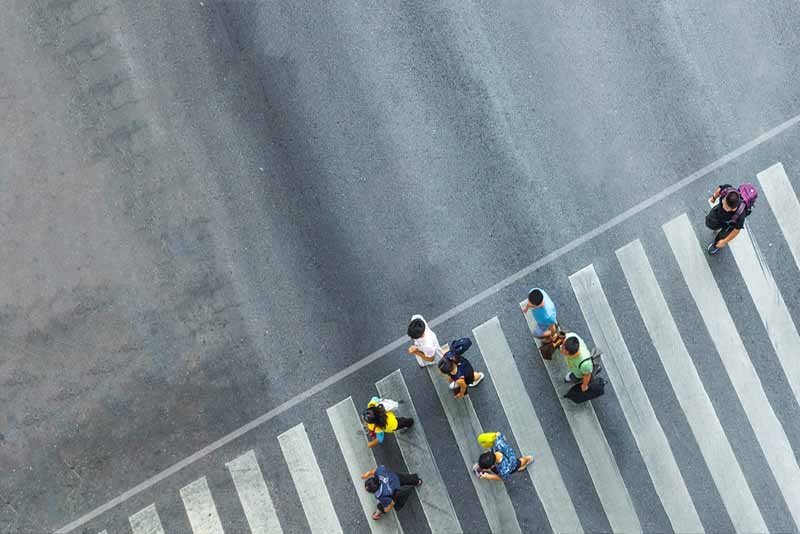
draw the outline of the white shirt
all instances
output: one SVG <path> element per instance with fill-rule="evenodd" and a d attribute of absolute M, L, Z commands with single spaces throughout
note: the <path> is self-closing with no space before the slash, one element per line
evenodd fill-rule
<path fill-rule="evenodd" d="M 416 357 L 420 366 L 430 365 L 442 358 L 442 350 L 435 332 L 429 327 L 427 323 L 421 315 L 414 315 L 410 320 L 421 319 L 425 325 L 425 332 L 421 338 L 412 340 L 413 344 L 423 352 L 428 357 L 434 357 L 434 362 L 428 362 L 417 356 Z"/>

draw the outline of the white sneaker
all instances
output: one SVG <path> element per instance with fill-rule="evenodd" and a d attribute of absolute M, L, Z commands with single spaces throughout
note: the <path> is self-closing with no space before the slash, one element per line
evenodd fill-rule
<path fill-rule="evenodd" d="M 574 382 L 573 377 L 572 379 L 572 374 L 573 373 L 569 372 L 565 375 L 565 379 L 564 379 L 566 383 L 570 383 Z"/>
<path fill-rule="evenodd" d="M 470 387 L 474 387 L 478 385 L 484 378 L 485 377 L 485 373 L 481 373 L 479 378 L 477 380 L 473 381 L 473 383 L 468 386 Z"/>

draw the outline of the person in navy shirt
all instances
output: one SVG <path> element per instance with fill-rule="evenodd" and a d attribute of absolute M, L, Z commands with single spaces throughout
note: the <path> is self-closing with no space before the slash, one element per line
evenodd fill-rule
<path fill-rule="evenodd" d="M 372 515 L 373 520 L 378 520 L 393 509 L 400 510 L 405 504 L 411 493 L 411 488 L 421 486 L 422 480 L 415 474 L 398 473 L 386 468 L 383 464 L 374 469 L 362 474 L 366 491 L 374 494 L 377 500 L 377 510 Z"/>

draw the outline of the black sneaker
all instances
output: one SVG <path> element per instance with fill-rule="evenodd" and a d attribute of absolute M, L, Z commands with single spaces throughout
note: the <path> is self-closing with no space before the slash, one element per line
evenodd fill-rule
<path fill-rule="evenodd" d="M 707 250 L 709 255 L 714 255 L 721 249 L 717 248 L 713 243 L 709 245 Z"/>

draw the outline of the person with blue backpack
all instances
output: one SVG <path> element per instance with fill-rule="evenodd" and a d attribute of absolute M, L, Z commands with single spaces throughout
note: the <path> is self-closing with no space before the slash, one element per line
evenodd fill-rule
<path fill-rule="evenodd" d="M 389 513 L 392 509 L 399 510 L 403 507 L 410 496 L 413 487 L 422 486 L 422 480 L 414 473 L 409 474 L 393 471 L 381 464 L 376 468 L 362 474 L 361 478 L 365 480 L 364 486 L 366 491 L 375 495 L 377 501 L 377 509 L 372 515 L 373 520 L 379 520 L 384 514 Z"/>
<path fill-rule="evenodd" d="M 706 217 L 705 223 L 708 228 L 717 232 L 713 242 L 709 245 L 707 250 L 709 255 L 715 255 L 739 234 L 740 230 L 744 228 L 745 219 L 751 212 L 758 196 L 758 192 L 753 184 L 745 183 L 736 188 L 729 184 L 719 185 L 709 199 L 709 204 L 713 207 Z"/>
<path fill-rule="evenodd" d="M 457 399 L 463 398 L 468 392 L 468 388 L 477 386 L 485 377 L 484 373 L 475 371 L 470 362 L 462 355 L 468 350 L 473 342 L 468 338 L 462 338 L 452 342 L 448 350 L 439 362 L 438 367 L 441 372 L 447 377 L 450 382 L 449 388 L 454 392 L 454 397 Z"/>

